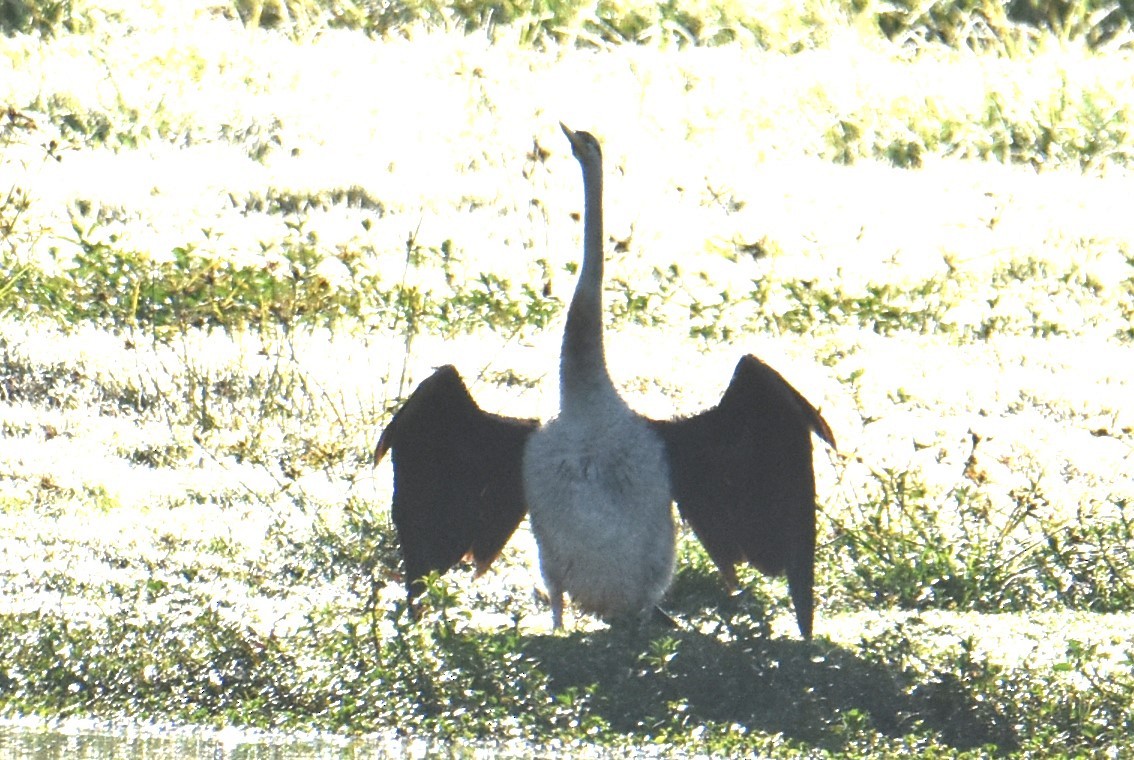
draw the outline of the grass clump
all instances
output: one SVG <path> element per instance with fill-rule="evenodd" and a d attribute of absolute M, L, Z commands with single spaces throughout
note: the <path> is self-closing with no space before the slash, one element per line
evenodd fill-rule
<path fill-rule="evenodd" d="M 1129 580 L 1124 570 L 1116 579 L 1105 568 L 1084 558 L 1113 551 L 1111 532 L 1128 532 L 1129 526 L 1119 522 L 1097 527 L 1090 536 L 1075 526 L 1094 522 L 1080 519 L 1065 525 L 1040 513 L 1034 498 L 1022 494 L 1007 515 L 997 516 L 993 507 L 965 484 L 935 502 L 907 471 L 880 475 L 881 491 L 877 499 L 864 504 L 858 523 L 835 519 L 833 549 L 845 562 L 842 573 L 848 584 L 842 589 L 858 603 L 917 610 L 936 609 L 972 610 L 980 612 L 1038 610 L 1055 606 L 1113 612 L 1129 607 Z"/>
<path fill-rule="evenodd" d="M 1070 3 L 1053 0 L 1015 0 L 1005 3 L 996 3 L 985 0 L 968 0 L 957 2 L 899 0 L 878 8 L 877 22 L 880 29 L 890 40 L 901 41 L 915 40 L 942 43 L 952 47 L 980 49 L 1019 44 L 1020 40 L 1044 34 L 1053 34 L 1065 39 L 1082 38 L 1093 47 L 1111 42 L 1116 36 L 1129 33 L 1134 7 L 1126 0 L 1115 3 L 1098 0 Z"/>
<path fill-rule="evenodd" d="M 344 252 L 334 257 L 305 242 L 298 227 L 295 241 L 253 263 L 235 263 L 194 246 L 176 247 L 161 259 L 123 247 L 115 232 L 99 232 L 106 220 L 75 218 L 72 223 L 78 251 L 60 274 L 52 274 L 10 258 L 0 269 L 0 280 L 9 284 L 0 293 L 0 311 L 44 315 L 63 325 L 90 322 L 114 328 L 150 327 L 162 335 L 172 328 L 274 329 L 279 326 L 332 327 L 340 324 L 405 325 L 410 333 L 426 330 L 452 335 L 470 333 L 481 327 L 514 334 L 524 327 L 542 328 L 558 311 L 561 304 L 525 282 L 516 289 L 511 282 L 486 271 L 470 283 L 456 279 L 449 268 L 454 252 L 450 241 L 428 251 L 411 242 L 406 267 L 427 269 L 440 259 L 445 282 L 437 288 L 406 282 L 395 283 L 368 269 L 361 253 Z"/>
<path fill-rule="evenodd" d="M 297 627 L 266 632 L 222 599 L 209 600 L 185 573 L 154 565 L 145 578 L 104 586 L 104 617 L 83 621 L 56 609 L 0 615 L 4 709 L 39 714 L 92 714 L 136 720 L 162 716 L 213 724 L 365 732 L 395 726 L 401 735 L 434 741 L 528 742 L 527 746 L 666 745 L 672 749 L 789 757 L 808 750 L 889 757 L 928 752 L 942 756 L 1036 750 L 1081 751 L 1123 741 L 1134 682 L 1099 644 L 1079 642 L 1040 679 L 1017 667 L 996 664 L 975 640 L 914 618 L 876 625 L 856 643 L 802 642 L 769 637 L 763 601 L 737 599 L 721 613 L 718 633 L 687 626 L 675 631 L 579 631 L 563 637 L 532 633 L 517 625 L 488 630 L 474 624 L 467 599 L 450 580 L 434 579 L 412 615 L 403 602 L 374 599 L 358 607 L 348 600 L 310 607 Z M 362 544 L 343 542 L 338 573 L 368 585 L 376 568 Z M 285 561 L 308 572 L 287 582 L 292 589 L 326 572 L 327 564 L 306 566 L 302 554 L 289 554 Z M 676 613 L 696 617 L 701 599 L 678 594 Z M 228 579 L 247 584 L 268 567 L 247 567 Z M 700 580 L 678 577 L 678 587 L 688 590 Z"/>
<path fill-rule="evenodd" d="M 534 3 L 511 0 L 405 0 L 395 3 L 366 0 L 241 0 L 234 7 L 246 26 L 300 30 L 322 25 L 359 30 L 373 36 L 404 34 L 417 27 L 454 28 L 466 33 L 487 29 L 512 28 L 523 44 L 543 46 L 573 42 L 587 46 L 642 42 L 698 46 L 728 44 L 739 40 L 782 52 L 796 52 L 821 46 L 842 26 L 866 30 L 900 44 L 940 44 L 960 49 L 1011 50 L 1022 48 L 1046 33 L 1084 41 L 1092 47 L 1108 44 L 1128 33 L 1134 10 L 1126 1 L 1115 4 L 1099 0 L 1070 4 L 1056 0 L 1021 0 L 1005 4 L 981 0 L 962 2 L 841 2 L 764 3 L 755 8 L 732 0 L 703 0 L 692 3 L 620 0 L 595 4 L 573 0 L 540 0 Z"/>
<path fill-rule="evenodd" d="M 416 28 L 447 28 L 470 34 L 484 29 L 495 35 L 506 29 L 523 44 L 545 48 L 567 43 L 588 47 L 644 43 L 683 46 L 721 45 L 737 41 L 753 41 L 765 47 L 801 49 L 815 45 L 832 21 L 844 19 L 850 8 L 808 3 L 802 10 L 788 5 L 761 9 L 770 13 L 761 14 L 732 0 L 687 3 L 622 0 L 616 2 L 586 3 L 575 0 L 541 0 L 535 3 L 510 0 L 472 0 L 381 3 L 360 0 L 325 4 L 308 0 L 286 0 L 272 4 L 258 1 L 236 3 L 239 16 L 247 25 L 291 29 L 320 25 L 358 30 L 375 37 L 411 33 Z"/>
<path fill-rule="evenodd" d="M 368 725 L 377 728 L 395 725 L 408 736 L 420 735 L 444 739 L 523 740 L 534 741 L 549 734 L 570 733 L 580 739 L 602 731 L 602 722 L 590 716 L 585 692 L 553 690 L 541 663 L 525 652 L 521 637 L 516 631 L 487 632 L 471 627 L 467 605 L 442 583 L 437 581 L 417 607 L 416 620 L 402 603 L 386 609 L 381 635 L 370 627 L 372 620 L 338 623 L 333 631 L 317 633 L 321 655 L 328 658 L 327 681 L 324 686 L 333 727 Z"/>
<path fill-rule="evenodd" d="M 568 44 L 596 47 L 625 43 L 688 46 L 715 46 L 739 41 L 775 51 L 793 53 L 820 47 L 847 27 L 900 44 L 937 44 L 959 49 L 1014 51 L 1026 48 L 1044 35 L 1079 40 L 1093 48 L 1128 42 L 1134 8 L 1125 0 L 1111 4 L 1104 0 L 1070 3 L 1053 0 L 1018 0 L 1005 4 L 988 1 L 875 3 L 856 0 L 763 3 L 756 7 L 733 0 L 702 0 L 692 3 L 622 0 L 598 3 L 575 0 L 400 0 L 394 3 L 369 0 L 239 0 L 226 10 L 248 27 L 281 30 L 298 38 L 323 28 L 356 30 L 374 37 L 410 35 L 419 30 L 458 30 L 466 34 L 486 30 L 495 35 L 504 30 L 523 44 L 540 47 Z M 0 31 L 7 34 L 34 33 L 45 37 L 82 30 L 90 26 L 91 7 L 71 0 L 44 3 L 25 0 L 5 0 L 0 6 Z"/>
<path fill-rule="evenodd" d="M 1097 88 L 1083 89 L 1071 86 L 1065 78 L 1035 103 L 1022 104 L 997 88 L 987 90 L 982 106 L 955 113 L 949 104 L 928 102 L 921 108 L 909 108 L 902 102 L 880 112 L 876 105 L 838 115 L 824 135 L 823 156 L 839 164 L 851 164 L 860 160 L 880 160 L 902 168 L 919 168 L 927 156 L 942 155 L 1028 165 L 1038 169 L 1060 165 L 1076 165 L 1085 170 L 1109 164 L 1128 165 L 1133 157 L 1126 129 L 1130 104 L 1113 98 L 1102 81 Z"/>
<path fill-rule="evenodd" d="M 404 603 L 381 603 L 380 609 L 311 609 L 299 629 L 283 636 L 243 623 L 240 612 L 223 601 L 209 600 L 183 569 L 179 577 L 160 572 L 153 577 L 107 586 L 103 605 L 119 609 L 96 620 L 80 620 L 57 609 L 0 615 L 2 710 L 45 715 L 91 714 L 135 720 L 159 717 L 221 726 L 229 723 L 262 728 L 299 728 L 362 732 L 397 726 L 406 736 L 534 740 L 550 731 L 574 729 L 587 736 L 602 726 L 586 713 L 586 696 L 573 691 L 552 692 L 539 664 L 523 653 L 516 633 L 487 634 L 471 628 L 451 589 L 435 582 L 413 616 Z"/>
<path fill-rule="evenodd" d="M 77 14 L 73 0 L 1 0 L 0 5 L 0 32 L 7 35 L 35 33 L 45 37 L 55 35 L 61 30 L 67 32 L 81 31 L 83 27 L 81 14 Z"/>

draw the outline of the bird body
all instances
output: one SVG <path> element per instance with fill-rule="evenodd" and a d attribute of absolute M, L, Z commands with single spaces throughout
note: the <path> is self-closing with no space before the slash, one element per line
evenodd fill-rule
<path fill-rule="evenodd" d="M 593 416 L 562 414 L 531 434 L 523 455 L 523 481 L 532 532 L 537 542 L 541 572 L 551 601 L 554 627 L 561 627 L 564 591 L 578 608 L 607 619 L 640 615 L 658 603 L 671 581 L 674 563 L 674 531 L 671 494 L 664 448 L 660 439 L 644 420 L 622 403 L 605 406 Z"/>
<path fill-rule="evenodd" d="M 618 394 L 606 367 L 602 325 L 602 156 L 596 138 L 561 125 L 583 170 L 584 199 L 583 260 L 564 329 L 559 372 L 560 406 L 557 416 L 545 424 L 486 413 L 475 404 L 453 366 L 442 367 L 421 383 L 383 432 L 374 455 L 376 463 L 392 448 L 395 480 L 392 513 L 405 559 L 407 591 L 414 596 L 427 572 L 448 570 L 469 553 L 481 573 L 490 565 L 527 511 L 539 551 L 541 573 L 550 596 L 554 628 L 562 627 L 564 593 L 581 609 L 608 619 L 640 616 L 660 602 L 673 577 L 675 548 L 674 502 L 730 586 L 738 582 L 734 565 L 746 561 L 769 575 L 786 575 L 801 635 L 812 636 L 815 535 L 815 497 L 811 434 L 834 446 L 834 437 L 819 412 L 778 373 L 752 355 L 742 356 L 720 404 L 691 417 L 656 422 L 635 413 Z"/>
<path fill-rule="evenodd" d="M 672 499 L 664 447 L 659 435 L 619 397 L 606 368 L 602 327 L 602 162 L 600 144 L 588 133 L 572 131 L 561 125 L 582 168 L 585 201 L 583 263 L 565 325 L 560 367 L 560 414 L 531 436 L 523 454 L 523 482 L 533 533 L 539 549 L 541 571 L 551 600 L 554 627 L 562 627 L 563 592 L 583 610 L 608 618 L 638 615 L 658 603 L 672 578 L 674 557 Z"/>

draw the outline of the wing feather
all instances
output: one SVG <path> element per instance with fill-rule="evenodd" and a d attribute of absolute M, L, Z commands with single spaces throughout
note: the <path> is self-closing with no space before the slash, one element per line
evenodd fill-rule
<path fill-rule="evenodd" d="M 678 508 L 728 582 L 737 583 L 735 566 L 745 560 L 769 576 L 786 574 L 801 634 L 808 639 L 812 634 L 815 534 L 815 497 L 811 432 L 835 448 L 833 433 L 818 411 L 772 368 L 750 354 L 742 358 L 719 405 L 691 417 L 654 423 L 666 443 L 672 488 Z"/>
<path fill-rule="evenodd" d="M 479 575 L 493 562 L 526 514 L 521 475 L 522 451 L 528 436 L 537 426 L 536 420 L 511 418 L 482 411 L 472 398 L 456 369 L 447 364 L 421 383 L 383 431 L 375 451 L 375 465 L 390 450 L 394 476 L 392 515 L 405 563 L 405 585 L 411 596 L 419 590 L 419 580 L 432 571 L 446 572 L 471 553 Z"/>

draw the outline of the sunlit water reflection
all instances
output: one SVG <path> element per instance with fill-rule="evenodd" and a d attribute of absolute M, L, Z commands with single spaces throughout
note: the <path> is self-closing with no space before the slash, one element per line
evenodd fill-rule
<path fill-rule="evenodd" d="M 313 759 L 412 757 L 434 756 L 440 748 L 392 737 L 349 738 L 331 735 L 258 732 L 233 729 L 217 730 L 203 727 L 150 724 L 138 725 L 122 725 L 84 720 L 49 721 L 29 719 L 0 721 L 0 758 L 7 760 L 89 760 L 111 758 L 158 760 L 270 760 L 286 758 Z M 476 756 L 478 752 L 470 748 L 467 752 L 455 751 L 456 756 Z"/>

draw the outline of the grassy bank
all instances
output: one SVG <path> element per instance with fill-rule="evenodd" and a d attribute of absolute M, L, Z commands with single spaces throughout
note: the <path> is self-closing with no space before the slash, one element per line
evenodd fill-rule
<path fill-rule="evenodd" d="M 1134 224 L 1130 220 L 1134 72 L 1122 10 L 1046 18 L 1037 3 L 994 17 L 992 5 L 915 14 L 898 5 L 696 6 L 682 19 L 672 5 L 436 7 L 364 4 L 73 4 L 5 5 L 0 50 L 0 657 L 0 709 L 7 715 L 155 720 L 492 744 L 511 754 L 608 750 L 796 756 L 1077 756 L 1129 751 L 1134 718 L 1133 514 Z M 557 121 L 596 132 L 606 153 L 609 344 L 612 373 L 635 408 L 654 416 L 695 411 L 717 399 L 740 353 L 755 351 L 823 409 L 841 449 L 816 456 L 821 501 L 817 641 L 796 641 L 782 584 L 751 577 L 744 595 L 727 596 L 698 546 L 684 538 L 681 569 L 666 604 L 684 627 L 631 638 L 579 617 L 568 635 L 550 635 L 547 606 L 534 598 L 534 546 L 524 527 L 494 572 L 474 583 L 465 573 L 439 580 L 419 621 L 401 606 L 389 510 L 390 470 L 368 464 L 380 425 L 434 365 L 455 362 L 484 407 L 524 416 L 554 413 L 558 336 L 578 257 L 582 187 Z"/>

